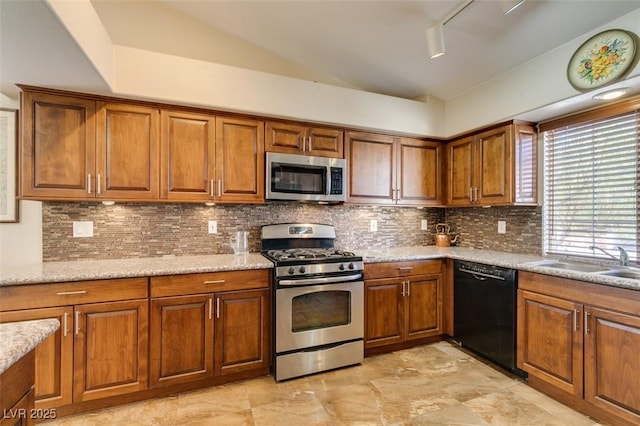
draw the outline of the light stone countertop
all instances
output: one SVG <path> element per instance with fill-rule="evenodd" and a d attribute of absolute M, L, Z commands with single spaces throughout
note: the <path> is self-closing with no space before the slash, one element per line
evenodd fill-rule
<path fill-rule="evenodd" d="M 531 264 L 538 261 L 551 259 L 558 260 L 554 258 L 532 255 L 516 254 L 505 252 L 459 247 L 413 246 L 407 247 L 398 247 L 387 249 L 356 250 L 357 255 L 362 255 L 365 263 L 437 259 L 448 258 L 487 264 L 560 277 L 595 283 L 610 286 L 640 291 L 640 280 L 602 275 L 601 274 L 560 269 Z M 598 264 L 614 269 L 619 266 L 603 262 Z M 573 261 L 566 261 L 572 263 L 578 263 Z"/>
<path fill-rule="evenodd" d="M 34 348 L 41 342 L 56 331 L 60 326 L 58 319 L 43 319 L 39 320 L 25 321 L 0 324 L 0 374 L 7 370 L 7 369 Z"/>
<path fill-rule="evenodd" d="M 273 268 L 273 263 L 258 253 L 251 253 L 245 256 L 236 256 L 232 254 L 219 254 L 209 255 L 100 260 L 88 260 L 57 262 L 47 262 L 0 272 L 0 287 L 11 285 L 122 278 L 240 270 Z M 383 249 L 350 250 L 363 257 L 364 263 L 437 259 L 448 258 L 470 261 L 567 278 L 640 291 L 640 280 L 553 268 L 536 265 L 530 263 L 550 258 L 533 255 L 527 255 L 462 247 L 408 246 Z M 607 267 L 614 268 L 618 266 L 609 263 Z"/>
<path fill-rule="evenodd" d="M 0 271 L 0 286 L 26 284 L 108 279 L 210 272 L 241 270 L 273 268 L 274 264 L 258 253 L 250 253 L 246 255 L 220 254 L 188 256 L 173 256 L 142 258 L 98 260 L 88 260 L 49 262 L 39 263 L 29 266 Z"/>

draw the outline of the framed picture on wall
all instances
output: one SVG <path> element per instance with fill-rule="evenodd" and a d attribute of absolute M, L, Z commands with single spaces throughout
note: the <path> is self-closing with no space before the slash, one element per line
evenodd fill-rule
<path fill-rule="evenodd" d="M 19 216 L 19 205 L 16 196 L 17 168 L 17 110 L 0 108 L 0 222 L 18 222 Z"/>

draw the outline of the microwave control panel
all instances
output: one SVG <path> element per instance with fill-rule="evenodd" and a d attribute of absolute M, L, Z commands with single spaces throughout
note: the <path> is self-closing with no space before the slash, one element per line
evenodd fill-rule
<path fill-rule="evenodd" d="M 343 194 L 343 168 L 339 167 L 331 167 L 330 171 L 331 175 L 330 182 L 331 182 L 330 195 L 339 195 Z"/>

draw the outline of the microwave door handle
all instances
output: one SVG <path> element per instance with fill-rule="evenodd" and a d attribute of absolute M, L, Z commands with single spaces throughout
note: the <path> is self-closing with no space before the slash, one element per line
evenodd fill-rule
<path fill-rule="evenodd" d="M 325 170 L 326 177 L 325 182 L 325 195 L 329 195 L 330 194 L 331 184 L 331 170 L 330 166 L 327 166 Z"/>

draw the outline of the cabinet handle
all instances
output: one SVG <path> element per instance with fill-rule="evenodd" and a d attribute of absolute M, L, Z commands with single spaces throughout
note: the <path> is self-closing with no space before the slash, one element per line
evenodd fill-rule
<path fill-rule="evenodd" d="M 411 283 L 409 279 L 407 282 L 407 291 L 406 296 L 409 297 L 410 297 L 410 291 Z"/>
<path fill-rule="evenodd" d="M 574 309 L 573 318 L 573 327 L 574 331 L 577 331 L 578 328 L 577 323 L 577 318 L 580 313 L 580 311 L 576 309 Z"/>
<path fill-rule="evenodd" d="M 63 335 L 65 338 L 68 334 L 68 314 L 66 311 L 63 315 Z"/>
<path fill-rule="evenodd" d="M 414 268 L 411 266 L 407 266 L 405 267 L 398 267 L 398 270 L 401 271 L 410 271 Z"/>
<path fill-rule="evenodd" d="M 68 295 L 72 295 L 85 294 L 88 292 L 85 290 L 81 290 L 77 291 L 68 291 L 58 292 L 55 294 L 59 296 Z"/>
<path fill-rule="evenodd" d="M 401 295 L 403 298 L 405 294 L 405 281 L 403 281 L 401 282 L 402 286 Z"/>
<path fill-rule="evenodd" d="M 92 180 L 91 177 L 91 173 L 87 174 L 87 193 L 90 194 L 92 193 L 91 184 Z"/>
<path fill-rule="evenodd" d="M 224 278 L 223 280 L 211 280 L 203 281 L 203 284 L 224 284 L 225 282 Z"/>
<path fill-rule="evenodd" d="M 210 197 L 213 198 L 215 197 L 214 190 L 214 181 L 215 180 L 211 179 L 209 185 L 210 186 L 209 191 Z"/>
<path fill-rule="evenodd" d="M 222 186 L 221 179 L 218 179 L 218 197 L 221 197 L 222 195 Z"/>
<path fill-rule="evenodd" d="M 589 325 L 589 319 L 591 315 L 590 313 L 585 311 L 584 314 L 584 334 L 586 335 L 590 332 Z"/>
<path fill-rule="evenodd" d="M 78 335 L 80 330 L 79 319 L 80 312 L 77 309 L 75 312 L 75 335 Z"/>
<path fill-rule="evenodd" d="M 209 320 L 212 320 L 212 314 L 213 316 L 212 310 L 213 312 L 213 307 L 212 305 L 213 299 L 211 298 L 209 298 Z"/>
<path fill-rule="evenodd" d="M 475 202 L 478 202 L 478 193 L 479 189 L 480 188 L 476 187 L 474 189 L 475 196 L 474 197 Z"/>
<path fill-rule="evenodd" d="M 219 319 L 220 317 L 220 297 L 216 298 L 216 318 Z"/>
<path fill-rule="evenodd" d="M 473 202 L 473 188 L 471 187 L 469 187 L 469 192 L 468 190 L 469 197 L 469 201 L 472 202 Z"/>
<path fill-rule="evenodd" d="M 97 174 L 97 185 L 96 192 L 99 196 L 101 193 L 101 174 Z"/>

